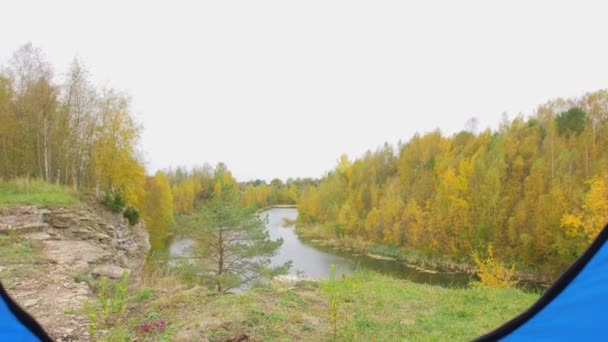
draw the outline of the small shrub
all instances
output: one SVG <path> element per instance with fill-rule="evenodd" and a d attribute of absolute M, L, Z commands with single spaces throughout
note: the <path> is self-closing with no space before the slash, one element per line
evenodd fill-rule
<path fill-rule="evenodd" d="M 86 269 L 85 271 L 79 273 L 74 276 L 74 281 L 78 283 L 84 282 L 85 283 L 91 287 L 95 285 L 95 280 L 92 275 L 90 269 Z"/>
<path fill-rule="evenodd" d="M 127 299 L 127 288 L 129 273 L 125 271 L 122 277 L 117 281 L 111 281 L 106 277 L 102 277 L 102 278 L 97 285 L 97 297 L 99 304 L 99 308 L 92 308 L 99 312 L 93 312 L 97 318 L 101 318 L 107 326 L 112 326 L 121 319 L 126 309 Z"/>
<path fill-rule="evenodd" d="M 128 206 L 123 213 L 123 217 L 124 217 L 128 220 L 129 224 L 133 226 L 139 222 L 140 216 L 139 211 L 135 208 L 131 206 Z"/>
<path fill-rule="evenodd" d="M 340 239 L 344 237 L 344 233 L 342 228 L 341 227 L 338 223 L 334 223 L 332 227 L 333 229 L 333 231 L 336 237 Z"/>
<path fill-rule="evenodd" d="M 348 326 L 350 317 L 349 312 L 351 300 L 351 278 L 348 276 L 342 275 L 341 279 L 336 277 L 336 266 L 332 264 L 330 267 L 330 276 L 329 280 L 322 282 L 322 289 L 328 296 L 328 300 L 327 312 L 331 328 L 331 340 L 339 340 L 340 333 L 345 334 Z M 343 326 L 343 330 L 339 328 Z"/>
<path fill-rule="evenodd" d="M 123 195 L 119 192 L 106 192 L 104 197 L 103 202 L 112 212 L 116 212 L 117 213 L 122 211 L 126 204 L 126 201 Z"/>
<path fill-rule="evenodd" d="M 88 326 L 88 330 L 91 342 L 92 341 L 94 341 L 96 336 L 97 329 L 97 325 L 96 323 L 97 319 L 97 315 L 95 313 L 91 313 L 93 314 L 90 314 L 90 321 Z"/>
<path fill-rule="evenodd" d="M 153 290 L 149 287 L 142 287 L 137 293 L 133 295 L 133 299 L 136 301 L 143 301 L 147 300 L 151 298 L 153 294 Z"/>
<path fill-rule="evenodd" d="M 514 279 L 515 273 L 515 266 L 508 267 L 494 257 L 491 244 L 488 248 L 488 254 L 486 259 L 481 259 L 478 254 L 474 254 L 473 258 L 477 266 L 477 273 L 476 273 L 480 280 L 472 282 L 471 285 L 479 287 L 508 288 L 516 286 L 518 282 Z"/>

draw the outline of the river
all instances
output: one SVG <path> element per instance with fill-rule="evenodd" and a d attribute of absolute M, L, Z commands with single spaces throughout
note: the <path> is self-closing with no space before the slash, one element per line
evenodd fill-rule
<path fill-rule="evenodd" d="M 290 260 L 294 263 L 289 273 L 314 278 L 329 278 L 331 265 L 335 265 L 336 274 L 350 274 L 358 268 L 369 269 L 382 273 L 409 280 L 418 283 L 423 283 L 451 287 L 459 287 L 466 286 L 470 280 L 469 275 L 461 273 L 443 272 L 430 272 L 406 265 L 402 261 L 378 259 L 367 256 L 348 253 L 317 245 L 302 239 L 296 234 L 294 225 L 284 225 L 284 218 L 293 222 L 297 217 L 297 208 L 273 208 L 259 214 L 267 217 L 268 221 L 267 227 L 269 234 L 272 239 L 282 238 L 284 242 L 278 252 L 271 260 L 271 264 L 278 265 Z M 186 239 L 177 239 L 170 243 L 169 250 L 170 256 L 177 258 L 187 256 L 189 248 L 193 245 L 193 241 Z"/>

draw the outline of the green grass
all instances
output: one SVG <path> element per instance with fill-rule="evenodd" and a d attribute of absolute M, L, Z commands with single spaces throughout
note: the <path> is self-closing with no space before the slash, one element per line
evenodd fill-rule
<path fill-rule="evenodd" d="M 12 235 L 0 235 L 0 265 L 35 263 L 40 261 L 41 255 L 40 251 L 41 247 L 36 242 L 27 240 L 11 234 Z"/>
<path fill-rule="evenodd" d="M 400 249 L 394 246 L 390 245 L 383 245 L 373 244 L 375 245 L 370 245 L 368 248 L 368 252 L 372 254 L 382 255 L 385 256 L 397 259 L 401 259 L 402 257 L 402 253 Z"/>
<path fill-rule="evenodd" d="M 404 340 L 427 340 L 432 341 L 449 340 L 453 341 L 468 340 L 487 332 L 523 311 L 537 299 L 538 295 L 526 293 L 515 289 L 468 288 L 462 289 L 451 289 L 410 283 L 372 273 L 357 273 L 353 277 L 329 283 L 340 300 L 338 320 L 338 340 L 367 340 L 374 339 L 382 341 Z"/>
<path fill-rule="evenodd" d="M 58 185 L 49 184 L 39 180 L 34 180 L 21 178 L 8 181 L 0 181 L 0 208 L 16 205 L 28 204 L 45 206 L 48 205 L 71 205 L 79 202 L 66 188 Z"/>
<path fill-rule="evenodd" d="M 36 273 L 44 271 L 47 261 L 42 252 L 42 245 L 37 241 L 30 241 L 22 238 L 15 234 L 4 235 L 0 234 L 0 280 L 7 289 L 11 289 L 14 285 Z"/>
<path fill-rule="evenodd" d="M 185 290 L 165 291 L 161 289 L 145 290 L 146 295 L 134 295 L 128 305 L 124 319 L 110 330 L 110 336 L 126 340 L 156 341 L 166 337 L 172 340 L 222 340 L 246 334 L 253 341 L 289 341 L 294 340 L 337 341 L 396 341 L 405 340 L 440 341 L 447 340 L 454 341 L 469 340 L 491 330 L 522 312 L 538 298 L 538 294 L 533 294 L 514 289 L 469 288 L 453 289 L 417 284 L 371 272 L 360 272 L 351 276 L 316 283 L 308 282 L 292 289 L 260 287 L 238 294 L 218 295 L 201 287 Z M 136 332 L 143 323 L 164 320 L 168 324 L 163 331 Z"/>

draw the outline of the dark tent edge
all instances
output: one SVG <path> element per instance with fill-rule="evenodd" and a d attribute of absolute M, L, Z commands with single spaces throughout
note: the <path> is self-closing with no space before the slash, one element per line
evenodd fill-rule
<path fill-rule="evenodd" d="M 520 327 L 546 307 L 551 302 L 573 281 L 600 249 L 608 239 L 608 224 L 599 234 L 594 241 L 581 257 L 562 274 L 558 279 L 544 294 L 539 300 L 523 313 L 493 331 L 474 340 L 476 342 L 496 341 L 505 337 Z"/>
<path fill-rule="evenodd" d="M 16 303 L 12 299 L 5 290 L 0 282 L 0 296 L 4 301 L 7 305 L 9 309 L 18 320 L 22 324 L 29 330 L 37 337 L 42 341 L 53 341 L 49 336 L 35 319 L 26 312 Z"/>

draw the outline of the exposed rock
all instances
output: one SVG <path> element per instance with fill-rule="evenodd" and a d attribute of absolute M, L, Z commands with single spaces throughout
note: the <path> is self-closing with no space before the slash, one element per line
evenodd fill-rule
<path fill-rule="evenodd" d="M 108 260 L 112 257 L 111 253 L 100 246 L 86 241 L 64 240 L 52 240 L 50 241 L 44 241 L 44 250 L 47 257 L 58 264 L 68 266 L 77 272 L 81 272 L 91 265 Z"/>
<path fill-rule="evenodd" d="M 37 304 L 41 301 L 41 298 L 30 298 L 32 299 L 25 300 L 23 303 L 24 307 L 29 309 Z"/>
<path fill-rule="evenodd" d="M 43 215 L 48 211 L 45 209 L 39 209 L 35 206 L 24 206 L 22 207 L 15 207 L 1 210 L 0 219 L 0 233 L 4 230 L 14 230 L 18 231 L 24 227 L 41 226 L 45 229 L 49 225 L 43 221 Z"/>
<path fill-rule="evenodd" d="M 46 254 L 55 262 L 72 266 L 78 269 L 99 263 L 112 264 L 133 270 L 138 270 L 142 268 L 150 245 L 148 239 L 148 234 L 142 223 L 131 227 L 122 216 L 114 213 L 104 212 L 97 213 L 84 206 L 72 208 L 38 208 L 34 206 L 25 206 L 0 210 L 0 234 L 12 231 L 25 234 L 24 237 L 31 240 L 39 240 L 44 241 Z"/>
<path fill-rule="evenodd" d="M 125 272 L 129 272 L 129 270 L 115 265 L 102 265 L 94 268 L 91 274 L 96 278 L 103 277 L 107 277 L 111 279 L 120 279 Z"/>
<path fill-rule="evenodd" d="M 58 209 L 44 213 L 43 217 L 45 222 L 55 228 L 63 229 L 64 228 L 77 227 L 80 222 L 80 215 L 68 209 L 62 208 L 58 208 Z"/>
<path fill-rule="evenodd" d="M 21 233 L 30 233 L 43 231 L 49 227 L 47 223 L 43 221 L 43 216 L 47 211 L 43 209 L 39 210 L 36 206 L 27 206 L 25 207 L 11 208 L 0 215 L 0 233 L 11 231 L 15 231 Z"/>
<path fill-rule="evenodd" d="M 24 237 L 27 239 L 32 240 L 37 240 L 41 241 L 51 239 L 51 235 L 45 232 L 33 232 L 35 233 L 30 233 L 25 235 Z"/>
<path fill-rule="evenodd" d="M 121 215 L 102 211 L 94 211 L 89 207 L 83 205 L 69 208 L 40 208 L 29 206 L 0 209 L 0 234 L 16 233 L 40 246 L 42 255 L 35 264 L 28 265 L 18 264 L 19 272 L 13 272 L 15 267 L 0 266 L 0 270 L 3 274 L 4 280 L 10 285 L 7 290 L 12 297 L 33 315 L 56 341 L 88 341 L 88 329 L 89 319 L 81 310 L 85 301 L 95 297 L 85 282 L 77 283 L 74 276 L 92 269 L 95 275 L 113 278 L 120 278 L 126 269 L 138 273 L 143 266 L 150 246 L 147 232 L 142 223 L 131 227 Z"/>

